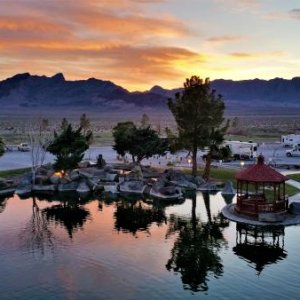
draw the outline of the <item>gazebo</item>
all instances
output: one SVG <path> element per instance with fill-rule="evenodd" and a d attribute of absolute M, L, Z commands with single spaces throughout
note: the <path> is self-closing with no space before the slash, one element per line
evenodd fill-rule
<path fill-rule="evenodd" d="M 288 200 L 285 194 L 285 181 L 289 179 L 264 163 L 264 158 L 261 154 L 257 159 L 257 163 L 240 172 L 235 176 L 237 181 L 237 202 L 235 208 L 236 212 L 247 215 L 253 216 L 257 216 L 261 213 L 272 213 L 285 212 L 288 207 Z"/>

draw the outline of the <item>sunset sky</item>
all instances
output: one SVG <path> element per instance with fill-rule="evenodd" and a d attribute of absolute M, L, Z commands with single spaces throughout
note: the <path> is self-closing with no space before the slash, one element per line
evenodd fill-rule
<path fill-rule="evenodd" d="M 93 77 L 112 81 L 130 90 L 144 90 L 156 85 L 172 88 L 181 86 L 185 78 L 195 74 L 203 77 L 231 79 L 244 79 L 261 78 L 268 79 L 276 77 L 291 78 L 300 75 L 300 2 L 295 0 L 174 0 L 0 0 L 0 81 L 17 73 L 29 72 L 34 74 L 51 76 L 62 71 L 66 79 L 73 80 Z"/>

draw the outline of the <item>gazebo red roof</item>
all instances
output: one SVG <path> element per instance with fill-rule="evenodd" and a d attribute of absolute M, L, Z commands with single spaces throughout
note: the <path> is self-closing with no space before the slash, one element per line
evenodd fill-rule
<path fill-rule="evenodd" d="M 235 177 L 238 181 L 256 182 L 275 183 L 279 183 L 284 182 L 289 179 L 269 166 L 264 164 L 264 158 L 261 154 L 257 159 L 257 163 L 251 166 L 246 169 L 239 172 Z"/>

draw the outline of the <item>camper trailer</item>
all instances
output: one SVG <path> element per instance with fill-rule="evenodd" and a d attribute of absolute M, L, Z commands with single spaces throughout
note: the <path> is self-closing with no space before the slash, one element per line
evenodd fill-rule
<path fill-rule="evenodd" d="M 223 141 L 225 142 L 221 145 L 224 147 L 228 147 L 230 149 L 231 153 L 231 157 L 229 160 L 233 159 L 235 160 L 246 159 L 244 160 L 249 159 L 257 157 L 257 150 L 258 144 L 253 142 L 229 141 Z M 202 156 L 203 160 L 206 160 L 207 156 L 207 151 L 205 152 L 204 150 L 204 155 Z M 222 159 L 221 157 L 217 156 L 213 156 L 212 158 L 217 160 Z"/>
<path fill-rule="evenodd" d="M 284 147 L 294 147 L 298 145 L 299 143 L 300 145 L 300 135 L 296 134 L 288 134 L 290 135 L 281 136 L 281 143 L 282 143 Z"/>
<path fill-rule="evenodd" d="M 237 160 L 240 159 L 248 159 L 255 158 L 257 155 L 257 150 L 258 144 L 253 142 L 231 141 L 224 141 L 223 145 L 229 148 L 231 151 L 233 159 Z"/>

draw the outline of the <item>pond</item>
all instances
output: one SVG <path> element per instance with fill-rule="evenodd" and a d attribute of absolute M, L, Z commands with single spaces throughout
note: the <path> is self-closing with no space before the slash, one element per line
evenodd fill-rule
<path fill-rule="evenodd" d="M 295 299 L 299 296 L 300 260 L 300 226 L 273 229 L 249 228 L 224 219 L 219 212 L 226 203 L 220 194 L 211 195 L 199 193 L 178 203 L 169 203 L 137 198 L 112 198 L 104 196 L 91 199 L 78 199 L 73 195 L 66 195 L 62 197 L 32 197 L 28 199 L 21 199 L 17 196 L 0 200 L 0 257 L 1 261 L 0 276 L 1 299 L 194 299 L 198 298 L 215 299 Z"/>

